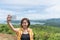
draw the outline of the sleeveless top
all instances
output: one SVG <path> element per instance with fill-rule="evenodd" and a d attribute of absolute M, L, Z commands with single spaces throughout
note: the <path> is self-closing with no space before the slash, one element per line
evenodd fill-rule
<path fill-rule="evenodd" d="M 15 34 L 17 34 L 17 40 L 21 40 L 22 37 L 23 39 L 23 34 L 22 34 L 24 30 L 22 29 L 24 28 L 19 28 L 19 31 Z M 30 40 L 33 40 L 33 34 L 32 29 L 28 28 L 28 33 L 30 37 Z"/>
<path fill-rule="evenodd" d="M 29 34 L 22 34 L 21 36 L 21 40 L 30 40 L 30 38 Z"/>

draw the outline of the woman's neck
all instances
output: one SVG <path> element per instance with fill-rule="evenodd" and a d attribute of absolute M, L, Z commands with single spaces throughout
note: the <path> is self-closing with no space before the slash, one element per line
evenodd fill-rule
<path fill-rule="evenodd" d="M 28 34 L 28 28 L 23 28 L 23 34 Z"/>
<path fill-rule="evenodd" d="M 27 30 L 29 28 L 23 28 L 23 30 Z"/>

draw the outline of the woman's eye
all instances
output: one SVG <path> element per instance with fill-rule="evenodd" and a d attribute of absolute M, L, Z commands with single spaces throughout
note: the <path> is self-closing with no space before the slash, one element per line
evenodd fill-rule
<path fill-rule="evenodd" d="M 27 22 L 22 22 L 25 23 Z"/>

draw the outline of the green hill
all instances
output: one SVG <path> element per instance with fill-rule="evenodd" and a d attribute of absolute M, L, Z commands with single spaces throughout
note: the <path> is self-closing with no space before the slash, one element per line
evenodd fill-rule
<path fill-rule="evenodd" d="M 32 28 L 34 33 L 34 40 L 60 40 L 60 27 L 49 26 L 36 24 L 37 25 L 30 25 L 30 28 Z M 17 35 L 5 24 L 0 24 L 0 33 L 10 34 L 13 35 Z M 14 25 L 14 27 L 19 27 L 19 25 Z"/>

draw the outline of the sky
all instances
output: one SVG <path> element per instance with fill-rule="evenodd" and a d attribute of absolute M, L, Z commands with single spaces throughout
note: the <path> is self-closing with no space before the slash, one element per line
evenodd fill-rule
<path fill-rule="evenodd" d="M 60 18 L 60 0 L 0 0 L 0 20 L 6 20 L 6 18 L 8 14 L 13 15 L 15 15 L 17 20 L 20 20 L 25 17 L 25 18 L 29 18 L 31 20 L 38 20 L 45 19 L 56 18 Z"/>

